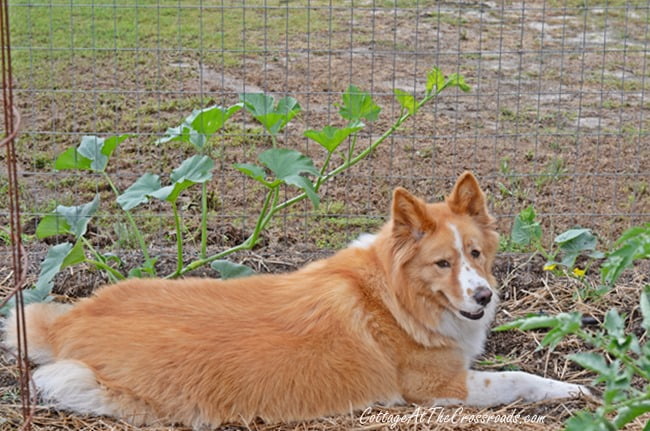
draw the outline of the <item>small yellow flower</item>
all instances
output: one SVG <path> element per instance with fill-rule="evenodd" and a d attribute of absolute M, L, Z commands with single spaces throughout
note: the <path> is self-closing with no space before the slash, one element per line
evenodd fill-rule
<path fill-rule="evenodd" d="M 557 264 L 553 263 L 548 263 L 550 264 L 546 264 L 543 268 L 544 271 L 552 271 L 557 268 Z"/>
<path fill-rule="evenodd" d="M 572 272 L 575 276 L 579 278 L 583 278 L 585 276 L 586 270 L 575 267 Z"/>

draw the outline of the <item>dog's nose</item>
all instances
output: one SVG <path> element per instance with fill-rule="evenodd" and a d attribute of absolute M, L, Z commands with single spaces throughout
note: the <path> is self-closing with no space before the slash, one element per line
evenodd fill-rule
<path fill-rule="evenodd" d="M 473 296 L 475 300 L 479 305 L 484 306 L 488 304 L 491 300 L 492 292 L 489 288 L 481 286 L 475 292 Z"/>

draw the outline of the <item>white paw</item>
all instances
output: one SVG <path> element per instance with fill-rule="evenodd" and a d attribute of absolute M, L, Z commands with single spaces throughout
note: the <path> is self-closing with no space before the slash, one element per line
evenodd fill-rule
<path fill-rule="evenodd" d="M 546 379 L 543 383 L 536 388 L 536 390 L 524 397 L 528 401 L 532 402 L 550 399 L 569 398 L 579 397 L 582 394 L 589 396 L 592 394 L 586 386 Z"/>

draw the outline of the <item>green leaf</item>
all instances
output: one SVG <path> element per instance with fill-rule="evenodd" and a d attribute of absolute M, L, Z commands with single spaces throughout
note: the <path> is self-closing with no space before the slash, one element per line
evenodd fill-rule
<path fill-rule="evenodd" d="M 71 228 L 63 216 L 55 212 L 55 213 L 46 215 L 40 220 L 35 233 L 37 238 L 42 239 L 53 236 L 71 234 Z"/>
<path fill-rule="evenodd" d="M 234 263 L 227 260 L 217 260 L 211 263 L 211 267 L 219 273 L 222 279 L 238 278 L 250 276 L 255 274 L 255 271 L 249 267 L 245 265 Z"/>
<path fill-rule="evenodd" d="M 641 294 L 640 303 L 640 309 L 643 317 L 642 324 L 643 327 L 646 331 L 650 331 L 650 285 L 646 285 L 643 290 Z"/>
<path fill-rule="evenodd" d="M 614 425 L 609 422 L 606 418 L 595 413 L 584 411 L 580 411 L 567 420 L 565 431 L 610 431 L 615 430 Z"/>
<path fill-rule="evenodd" d="M 240 164 L 234 164 L 233 167 L 253 179 L 261 183 L 267 187 L 272 188 L 281 183 L 276 183 L 278 184 L 266 182 L 266 171 L 261 167 L 253 164 L 245 163 Z"/>
<path fill-rule="evenodd" d="M 148 201 L 148 196 L 161 188 L 160 179 L 158 175 L 146 173 L 139 178 L 117 198 L 117 202 L 123 210 L 127 211 L 132 209 L 139 205 Z"/>
<path fill-rule="evenodd" d="M 314 188 L 313 183 L 308 179 L 303 176 L 299 175 L 290 175 L 284 178 L 284 180 L 287 184 L 295 186 L 305 191 L 305 192 L 315 208 L 318 209 L 320 203 L 320 199 Z"/>
<path fill-rule="evenodd" d="M 195 184 L 204 183 L 212 178 L 212 170 L 214 167 L 214 161 L 207 156 L 195 155 L 183 161 L 180 166 L 175 169 L 171 175 L 172 185 L 161 188 L 150 193 L 149 196 L 170 202 L 175 202 L 178 198 L 181 192 Z"/>
<path fill-rule="evenodd" d="M 443 88 L 445 81 L 444 75 L 441 70 L 437 67 L 433 67 L 427 74 L 426 92 L 431 93 L 435 87 L 436 90 Z"/>
<path fill-rule="evenodd" d="M 54 168 L 57 170 L 91 170 L 91 165 L 92 161 L 78 153 L 76 147 L 70 147 L 65 151 L 58 156 L 54 163 Z"/>
<path fill-rule="evenodd" d="M 542 340 L 540 347 L 548 346 L 552 351 L 566 335 L 572 334 L 581 329 L 581 320 L 582 316 L 581 313 L 573 312 L 575 313 L 561 313 L 556 316 L 558 319 L 558 323 Z"/>
<path fill-rule="evenodd" d="M 356 124 L 343 128 L 338 128 L 330 126 L 325 126 L 321 131 L 313 130 L 308 130 L 304 132 L 304 136 L 315 141 L 325 148 L 329 153 L 333 153 L 338 147 L 346 139 L 352 134 L 362 129 L 365 125 L 362 123 L 356 123 Z"/>
<path fill-rule="evenodd" d="M 587 251 L 595 250 L 597 239 L 592 233 L 590 229 L 580 229 L 571 229 L 557 236 L 554 241 L 558 245 L 560 250 L 563 254 L 561 264 L 569 268 L 573 267 L 578 256 Z"/>
<path fill-rule="evenodd" d="M 85 256 L 82 243 L 79 241 L 74 245 L 67 242 L 53 246 L 48 251 L 45 258 L 41 263 L 39 277 L 36 283 L 35 288 L 30 290 L 39 298 L 43 299 L 50 295 L 53 284 L 53 280 L 57 273 L 66 267 L 74 265 L 85 261 Z"/>
<path fill-rule="evenodd" d="M 536 214 L 533 206 L 529 206 L 518 214 L 514 221 L 511 233 L 511 239 L 513 243 L 524 246 L 540 240 L 542 233 L 541 226 L 539 222 L 535 220 Z"/>
<path fill-rule="evenodd" d="M 603 282 L 610 286 L 614 284 L 619 278 L 624 270 L 633 265 L 636 260 L 650 258 L 650 223 L 640 227 L 635 227 L 630 229 L 623 233 L 616 243 L 617 249 L 608 254 L 606 261 L 601 266 L 601 278 Z"/>
<path fill-rule="evenodd" d="M 304 173 L 310 174 L 318 176 L 319 172 L 315 167 L 312 160 L 308 157 L 295 150 L 287 149 L 270 149 L 261 153 L 258 157 L 260 161 L 274 173 L 276 177 L 284 180 L 287 176 L 297 175 Z"/>
<path fill-rule="evenodd" d="M 623 428 L 624 426 L 643 414 L 650 412 L 650 400 L 639 400 L 627 405 L 620 408 L 617 415 L 614 419 L 614 425 L 619 429 Z"/>
<path fill-rule="evenodd" d="M 618 338 L 624 336 L 625 328 L 625 322 L 616 309 L 611 309 L 606 313 L 604 321 L 603 326 L 607 331 L 610 336 Z"/>
<path fill-rule="evenodd" d="M 77 149 L 78 153 L 91 161 L 90 169 L 97 172 L 104 172 L 105 170 L 110 156 L 119 144 L 131 135 L 122 135 L 120 136 L 116 136 L 106 139 L 95 136 L 83 136 L 80 144 Z"/>
<path fill-rule="evenodd" d="M 287 125 L 301 110 L 301 108 L 297 100 L 291 97 L 285 97 L 279 100 L 277 105 L 274 108 L 274 97 L 260 93 L 242 93 L 239 96 L 245 108 L 255 119 L 261 123 L 270 134 L 275 135 Z"/>
<path fill-rule="evenodd" d="M 417 102 L 414 96 L 409 93 L 399 89 L 394 89 L 394 93 L 399 104 L 412 115 L 416 113 L 418 108 L 417 106 Z"/>
<path fill-rule="evenodd" d="M 379 106 L 375 104 L 370 94 L 361 90 L 357 87 L 351 84 L 342 95 L 343 104 L 339 106 L 339 113 L 343 118 L 348 120 L 352 123 L 360 122 L 363 118 L 368 121 L 376 121 L 381 110 Z"/>
<path fill-rule="evenodd" d="M 501 325 L 493 329 L 493 331 L 497 332 L 514 329 L 527 330 L 545 328 L 553 328 L 558 325 L 559 321 L 558 316 L 538 315 L 529 315 L 529 316 L 512 321 Z"/>
<path fill-rule="evenodd" d="M 222 128 L 228 119 L 242 108 L 243 104 L 239 103 L 226 108 L 216 105 L 198 111 L 191 123 L 192 128 L 204 136 L 209 137 Z"/>
<path fill-rule="evenodd" d="M 90 219 L 96 212 L 99 207 L 100 199 L 98 193 L 91 202 L 77 206 L 65 206 L 61 205 L 57 206 L 54 212 L 45 216 L 38 225 L 36 230 L 36 234 L 39 239 L 61 234 L 71 234 L 78 238 L 85 234 Z"/>
<path fill-rule="evenodd" d="M 316 208 L 319 204 L 319 199 L 310 180 L 300 175 L 304 173 L 319 176 L 319 172 L 315 167 L 311 159 L 297 151 L 288 149 L 270 149 L 260 154 L 258 158 L 262 163 L 274 173 L 277 178 L 289 184 L 303 189 Z"/>
<path fill-rule="evenodd" d="M 581 366 L 582 368 L 593 371 L 601 375 L 610 375 L 612 370 L 610 368 L 604 357 L 600 355 L 593 353 L 580 352 L 580 353 L 573 354 L 569 355 L 569 359 Z"/>

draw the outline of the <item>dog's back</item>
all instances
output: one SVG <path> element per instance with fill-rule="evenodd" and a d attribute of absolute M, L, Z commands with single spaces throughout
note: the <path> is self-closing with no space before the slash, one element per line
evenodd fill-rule
<path fill-rule="evenodd" d="M 44 396 L 56 400 L 56 406 L 83 412 L 124 417 L 138 424 L 161 418 L 196 425 L 251 419 L 286 420 L 320 416 L 361 407 L 391 392 L 398 397 L 394 360 L 366 334 L 375 314 L 369 312 L 363 296 L 373 295 L 344 270 L 337 270 L 336 262 L 324 261 L 293 274 L 255 277 L 224 282 L 204 279 L 168 280 L 130 280 L 101 289 L 94 297 L 81 301 L 74 308 L 38 327 L 41 332 L 31 334 L 29 339 L 48 339 L 53 357 L 49 364 L 36 371 L 35 378 Z M 372 262 L 363 261 L 362 250 L 349 250 L 348 257 L 338 256 L 333 259 L 357 259 L 359 267 L 370 269 Z M 39 304 L 27 307 L 29 316 L 34 306 L 41 310 L 55 305 Z M 65 392 L 60 390 L 61 375 L 68 375 Z"/>

